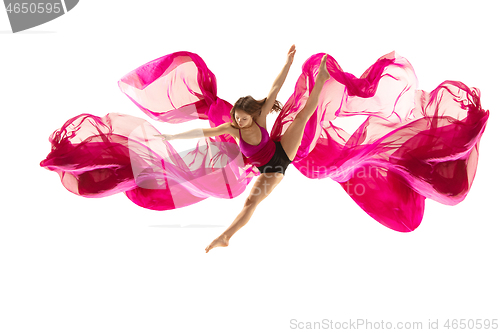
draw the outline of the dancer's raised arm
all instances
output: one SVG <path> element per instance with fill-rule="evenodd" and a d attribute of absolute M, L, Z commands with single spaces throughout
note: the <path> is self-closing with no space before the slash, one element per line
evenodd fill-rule
<path fill-rule="evenodd" d="M 168 134 L 154 135 L 157 137 L 161 137 L 164 141 L 168 141 L 176 139 L 190 139 L 204 137 L 212 137 L 224 134 L 231 134 L 231 127 L 229 122 L 228 122 L 216 127 L 212 128 L 201 129 L 201 128 L 190 130 L 182 133 L 174 134 Z"/>
<path fill-rule="evenodd" d="M 292 45 L 288 52 L 287 59 L 286 63 L 282 70 L 278 76 L 275 80 L 268 95 L 265 103 L 262 109 L 262 114 L 267 115 L 271 110 L 273 106 L 279 92 L 286 78 L 290 68 L 293 61 L 296 50 L 295 49 L 295 45 Z"/>

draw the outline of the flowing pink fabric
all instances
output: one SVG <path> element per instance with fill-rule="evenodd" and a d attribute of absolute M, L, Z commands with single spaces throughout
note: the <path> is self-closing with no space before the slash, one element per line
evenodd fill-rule
<path fill-rule="evenodd" d="M 128 198 L 140 206 L 156 210 L 165 210 L 183 207 L 200 201 L 208 197 L 232 198 L 242 193 L 249 181 L 240 171 L 244 166 L 238 145 L 230 143 L 223 143 L 207 140 L 200 141 L 197 147 L 181 156 L 169 143 L 163 143 L 160 139 L 152 136 L 160 133 L 145 120 L 136 117 L 113 113 L 101 118 L 87 114 L 77 116 L 67 121 L 60 130 L 54 132 L 50 138 L 53 150 L 40 165 L 58 173 L 64 186 L 71 192 L 86 197 L 102 197 L 125 191 Z"/>
<path fill-rule="evenodd" d="M 490 113 L 480 107 L 480 91 L 456 81 L 445 81 L 430 93 L 417 89 L 417 79 L 410 62 L 393 52 L 380 58 L 359 78 L 342 70 L 334 59 L 328 55 L 327 66 L 331 76 L 323 88 L 316 111 L 308 122 L 297 155 L 292 164 L 305 176 L 311 178 L 330 178 L 339 183 L 357 204 L 378 222 L 396 231 L 409 232 L 417 228 L 423 217 L 425 197 L 452 206 L 463 200 L 470 189 L 477 167 L 479 142 Z M 100 197 L 124 191 L 130 200 L 143 207 L 158 210 L 173 209 L 193 204 L 208 197 L 233 198 L 242 193 L 253 177 L 259 173 L 241 153 L 234 139 L 229 135 L 200 139 L 196 148 L 184 154 L 178 153 L 169 143 L 153 137 L 158 131 L 145 120 L 121 114 L 109 114 L 102 118 L 84 114 L 71 119 L 50 137 L 52 151 L 40 165 L 59 173 L 63 184 L 70 191 L 82 196 Z M 195 119 L 206 119 L 212 128 L 231 120 L 229 113 L 232 105 L 217 97 L 216 78 L 198 55 L 188 52 L 177 52 L 154 60 L 128 73 L 118 83 L 121 90 L 143 111 L 153 119 L 171 123 L 179 123 Z M 271 140 L 279 140 L 305 104 L 314 84 L 322 54 L 315 54 L 305 62 L 293 94 L 285 104 L 270 133 Z M 363 115 L 367 119 L 351 134 L 336 125 L 337 118 Z"/>

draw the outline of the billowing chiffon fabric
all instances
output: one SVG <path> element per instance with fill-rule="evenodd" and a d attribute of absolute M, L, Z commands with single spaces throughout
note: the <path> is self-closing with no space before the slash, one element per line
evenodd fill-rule
<path fill-rule="evenodd" d="M 455 81 L 445 81 L 430 93 L 417 89 L 417 79 L 410 62 L 393 52 L 380 58 L 359 78 L 343 71 L 332 57 L 328 55 L 327 66 L 331 76 L 323 88 L 316 111 L 308 122 L 297 155 L 292 164 L 305 176 L 311 178 L 330 178 L 340 184 L 351 198 L 367 213 L 386 227 L 402 232 L 409 232 L 417 228 L 423 217 L 425 197 L 451 206 L 463 200 L 470 189 L 477 168 L 479 140 L 485 128 L 489 113 L 481 108 L 479 90 Z M 212 138 L 201 138 L 191 151 L 179 153 L 168 143 L 152 135 L 160 133 L 146 120 L 122 114 L 109 114 L 102 118 L 87 114 L 73 117 L 51 136 L 52 151 L 40 165 L 59 173 L 63 185 L 74 194 L 90 197 L 102 197 L 123 191 L 134 203 L 149 209 L 164 210 L 188 206 L 209 197 L 232 198 L 241 194 L 258 171 L 241 152 L 233 137 L 227 134 Z M 207 120 L 210 128 L 231 121 L 229 113 L 232 105 L 218 97 L 215 77 L 198 55 L 188 52 L 177 52 L 154 60 L 125 75 L 118 83 L 121 90 L 148 116 L 158 121 L 177 123 L 198 119 Z M 305 103 L 314 85 L 322 54 L 315 54 L 305 62 L 293 94 L 285 104 L 270 133 L 271 140 L 279 141 Z M 352 134 L 342 129 L 337 118 L 363 115 L 366 119 Z"/>

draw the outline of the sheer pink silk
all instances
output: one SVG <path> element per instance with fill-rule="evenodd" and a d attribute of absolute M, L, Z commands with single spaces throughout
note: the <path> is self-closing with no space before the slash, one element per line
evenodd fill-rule
<path fill-rule="evenodd" d="M 429 93 L 417 89 L 417 79 L 412 67 L 406 59 L 393 52 L 380 58 L 359 78 L 343 71 L 332 57 L 328 56 L 327 65 L 331 78 L 324 86 L 317 109 L 307 124 L 301 144 L 292 165 L 308 178 L 330 178 L 338 182 L 357 204 L 378 222 L 396 231 L 409 232 L 418 227 L 423 217 L 425 198 L 452 205 L 462 201 L 470 189 L 477 166 L 479 141 L 486 125 L 489 113 L 481 108 L 479 90 L 455 81 L 446 81 Z M 59 173 L 63 185 L 74 194 L 91 197 L 100 197 L 124 191 L 130 200 L 143 207 L 158 210 L 173 209 L 193 204 L 208 197 L 231 198 L 239 195 L 258 172 L 242 154 L 234 139 L 229 135 L 200 139 L 196 148 L 184 153 L 177 153 L 171 144 L 153 136 L 160 133 L 145 120 L 122 114 L 109 114 L 101 118 L 85 114 L 71 119 L 49 137 L 53 150 L 40 165 Z M 198 55 L 188 52 L 177 52 L 154 60 L 128 73 L 118 83 L 121 90 L 147 115 L 156 120 L 172 123 L 179 123 L 195 119 L 207 119 L 211 128 L 230 121 L 231 104 L 217 97 L 216 78 Z M 305 104 L 314 84 L 322 54 L 315 54 L 306 61 L 293 93 L 284 106 L 270 133 L 271 140 L 279 140 Z M 358 115 L 367 117 L 352 135 L 336 125 L 336 119 Z"/>

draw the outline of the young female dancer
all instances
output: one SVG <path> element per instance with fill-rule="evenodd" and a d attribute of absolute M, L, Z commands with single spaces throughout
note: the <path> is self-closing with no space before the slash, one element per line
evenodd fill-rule
<path fill-rule="evenodd" d="M 166 134 L 160 135 L 164 140 L 197 138 L 201 132 L 206 138 L 226 134 L 232 135 L 239 144 L 241 151 L 261 173 L 257 178 L 254 184 L 241 212 L 227 229 L 209 245 L 204 249 L 207 253 L 213 248 L 219 246 L 223 247 L 228 246 L 229 240 L 235 233 L 249 221 L 259 203 L 263 201 L 283 179 L 287 167 L 294 160 L 303 136 L 304 130 L 307 122 L 317 107 L 319 96 L 324 84 L 330 77 L 326 67 L 326 55 L 323 56 L 315 84 L 305 105 L 282 136 L 281 141 L 275 142 L 270 139 L 266 127 L 266 117 L 272 111 L 281 111 L 280 103 L 275 100 L 285 80 L 295 55 L 295 45 L 292 45 L 288 53 L 286 64 L 274 82 L 267 97 L 261 101 L 257 101 L 250 96 L 240 98 L 234 105 L 231 111 L 232 122 L 227 122 L 217 127 L 201 130 L 197 129 L 178 134 L 170 135 Z"/>

